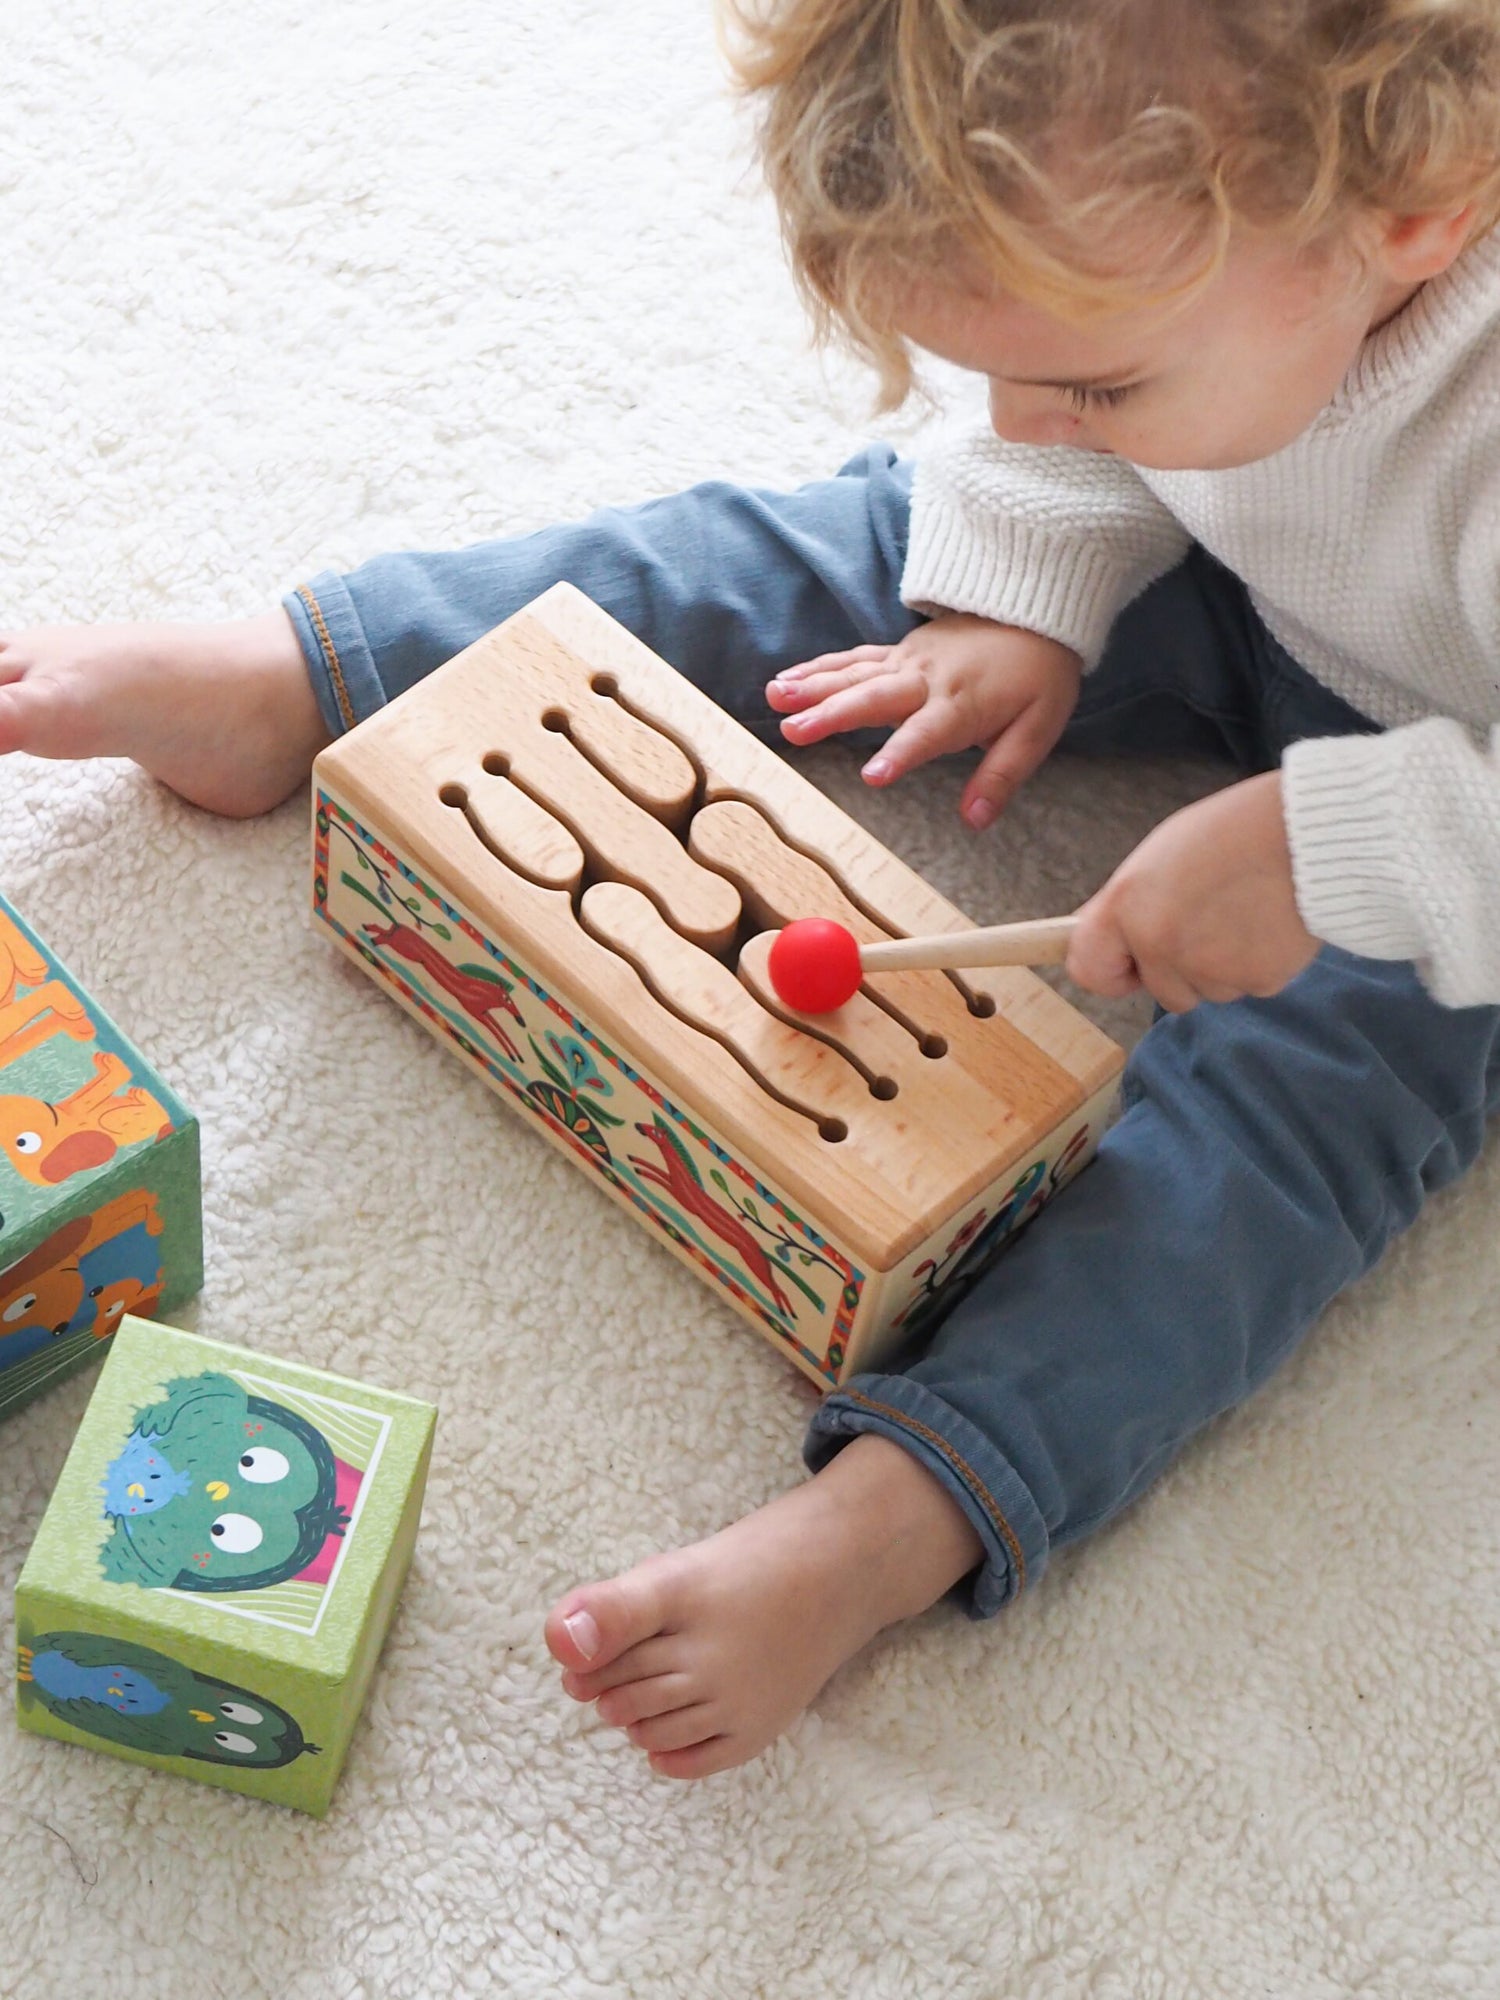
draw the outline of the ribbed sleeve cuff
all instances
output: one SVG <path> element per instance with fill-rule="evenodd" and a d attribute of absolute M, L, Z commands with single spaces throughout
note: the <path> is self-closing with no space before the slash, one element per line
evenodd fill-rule
<path fill-rule="evenodd" d="M 934 500 L 914 515 L 911 545 L 902 581 L 902 600 L 914 609 L 971 613 L 1052 638 L 1081 655 L 1087 668 L 1096 664 L 1116 616 L 1141 586 L 1135 575 L 1094 540 L 1065 541 L 996 516 L 986 520 L 980 533 L 961 504 Z"/>
<path fill-rule="evenodd" d="M 1087 669 L 1097 663 L 1117 615 L 1144 587 L 1187 554 L 1190 538 L 1168 510 L 1146 489 L 1134 469 L 1109 457 L 1067 450 L 1007 446 L 988 434 L 959 438 L 918 463 L 913 486 L 910 533 L 901 594 L 907 605 L 924 612 L 966 612 L 1051 637 L 1080 654 Z"/>
<path fill-rule="evenodd" d="M 1381 959 L 1420 960 L 1428 948 L 1423 911 L 1408 870 L 1406 829 L 1409 801 L 1403 794 L 1400 734 L 1321 738 L 1294 743 L 1283 757 L 1283 798 L 1298 906 L 1303 922 L 1315 937 L 1356 954 Z"/>

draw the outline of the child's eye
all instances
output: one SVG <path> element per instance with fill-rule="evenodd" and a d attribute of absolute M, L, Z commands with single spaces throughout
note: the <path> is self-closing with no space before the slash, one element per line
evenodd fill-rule
<path fill-rule="evenodd" d="M 1092 407 L 1117 408 L 1132 392 L 1136 384 L 1106 386 L 1091 386 L 1077 385 L 1069 387 L 1063 392 L 1075 409 L 1081 413 Z"/>

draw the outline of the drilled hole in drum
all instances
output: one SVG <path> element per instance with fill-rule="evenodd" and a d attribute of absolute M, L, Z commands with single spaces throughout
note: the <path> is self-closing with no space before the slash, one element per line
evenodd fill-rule
<path fill-rule="evenodd" d="M 618 695 L 619 687 L 617 679 L 609 673 L 599 673 L 592 677 L 589 684 L 592 692 L 603 698 L 613 698 Z"/>
<path fill-rule="evenodd" d="M 921 1054 L 928 1059 L 940 1059 L 948 1053 L 948 1044 L 946 1038 L 936 1034 L 927 1034 L 921 1038 L 919 1045 Z"/>
<path fill-rule="evenodd" d="M 546 711 L 541 718 L 542 726 L 551 733 L 568 734 L 570 727 L 568 715 L 561 709 L 554 708 Z"/>
<path fill-rule="evenodd" d="M 820 1138 L 829 1143 L 840 1143 L 848 1137 L 848 1127 L 843 1121 L 835 1118 L 819 1119 L 818 1128 Z"/>
<path fill-rule="evenodd" d="M 967 995 L 968 1009 L 971 1015 L 977 1018 L 992 1018 L 997 1011 L 997 1004 L 993 995 L 980 992 L 972 992 Z"/>
<path fill-rule="evenodd" d="M 873 1079 L 870 1084 L 870 1094 L 878 1100 L 889 1101 L 898 1095 L 899 1086 L 893 1078 L 881 1076 Z"/>
<path fill-rule="evenodd" d="M 457 809 L 462 809 L 467 805 L 468 799 L 467 789 L 462 784 L 450 782 L 440 787 L 438 794 L 440 802 L 446 806 Z"/>
<path fill-rule="evenodd" d="M 495 777 L 508 777 L 510 770 L 510 760 L 505 754 L 497 751 L 491 751 L 482 758 L 482 768 L 486 774 Z"/>

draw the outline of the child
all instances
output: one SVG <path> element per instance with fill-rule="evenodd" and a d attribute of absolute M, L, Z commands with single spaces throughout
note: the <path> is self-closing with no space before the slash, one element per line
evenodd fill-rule
<path fill-rule="evenodd" d="M 1189 1434 L 1261 1382 L 1320 1311 L 1475 1154 L 1496 1092 L 1500 983 L 1500 775 L 1468 730 L 1500 721 L 1500 243 L 1500 6 L 1469 0 L 739 0 L 738 68 L 763 105 L 762 144 L 795 269 L 822 325 L 837 324 L 878 364 L 892 402 L 907 388 L 912 345 L 988 376 L 993 429 L 908 467 L 873 449 L 831 480 L 783 497 L 720 486 L 457 555 L 399 555 L 308 584 L 271 616 L 231 627 L 23 633 L 0 650 L 0 750 L 126 755 L 211 810 L 254 814 L 296 789 L 318 748 L 561 576 L 573 580 L 760 733 L 800 745 L 846 729 L 894 728 L 864 770 L 879 785 L 941 753 L 982 746 L 963 810 L 981 828 L 1051 749 L 1218 752 L 1249 776 L 1158 827 L 1086 907 L 1068 970 L 1098 993 L 1146 987 L 1166 1010 L 1129 1065 L 1123 1114 L 1080 1183 L 959 1300 L 923 1350 L 826 1398 L 806 1446 L 816 1477 L 707 1541 L 566 1594 L 546 1623 L 565 1684 L 673 1776 L 700 1776 L 756 1755 L 873 1633 L 961 1586 L 971 1613 L 987 1617 L 1041 1573 L 1048 1551 L 1104 1521 L 1148 1484 Z"/>

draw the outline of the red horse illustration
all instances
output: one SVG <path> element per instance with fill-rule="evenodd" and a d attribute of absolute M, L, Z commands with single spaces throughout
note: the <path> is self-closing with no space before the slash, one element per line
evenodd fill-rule
<path fill-rule="evenodd" d="M 478 967 L 454 966 L 429 939 L 416 930 L 393 922 L 384 928 L 369 923 L 362 928 L 369 941 L 418 966 L 457 1003 L 464 1013 L 484 1027 L 511 1060 L 520 1061 L 520 1050 L 494 1016 L 502 1012 L 524 1027 L 524 1019 L 511 997 L 511 986 L 497 974 Z"/>
<path fill-rule="evenodd" d="M 659 1121 L 650 1126 L 638 1122 L 635 1128 L 644 1138 L 656 1144 L 662 1155 L 662 1165 L 630 1155 L 630 1162 L 642 1180 L 665 1189 L 681 1207 L 734 1250 L 788 1319 L 793 1318 L 793 1305 L 778 1283 L 774 1265 L 739 1216 L 709 1197 L 689 1156 L 677 1140 Z"/>

